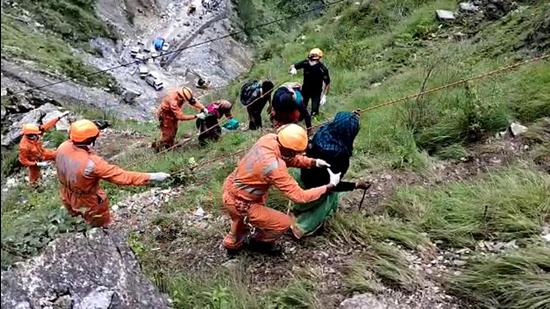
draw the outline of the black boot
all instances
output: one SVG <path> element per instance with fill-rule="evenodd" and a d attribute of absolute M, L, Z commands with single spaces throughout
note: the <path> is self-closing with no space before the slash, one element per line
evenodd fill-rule
<path fill-rule="evenodd" d="M 247 248 L 253 251 L 273 256 L 277 256 L 282 254 L 283 252 L 283 248 L 279 245 L 272 242 L 265 242 L 252 239 L 251 239 L 248 244 Z"/>

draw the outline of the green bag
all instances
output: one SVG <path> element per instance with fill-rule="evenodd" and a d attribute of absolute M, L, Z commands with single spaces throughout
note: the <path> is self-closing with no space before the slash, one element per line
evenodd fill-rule
<path fill-rule="evenodd" d="M 302 237 L 303 236 L 308 236 L 315 232 L 326 220 L 330 216 L 335 212 L 338 206 L 340 194 L 335 192 L 323 195 L 320 199 L 309 203 L 302 204 L 294 203 L 291 211 L 294 213 L 296 222 L 295 227 L 297 227 Z M 290 173 L 301 187 L 304 187 L 300 177 L 300 171 L 292 169 Z"/>

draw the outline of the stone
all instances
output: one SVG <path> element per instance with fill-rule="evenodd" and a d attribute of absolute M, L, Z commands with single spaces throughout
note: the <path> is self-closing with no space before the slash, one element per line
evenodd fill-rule
<path fill-rule="evenodd" d="M 339 308 L 342 309 L 389 309 L 406 308 L 410 308 L 402 303 L 404 307 L 390 302 L 375 295 L 370 293 L 360 294 L 353 297 L 345 300 L 340 304 Z"/>
<path fill-rule="evenodd" d="M 515 122 L 510 125 L 510 131 L 514 137 L 517 136 L 521 135 L 527 132 L 528 130 L 528 128 L 527 127 Z"/>
<path fill-rule="evenodd" d="M 471 2 L 461 2 L 459 5 L 460 10 L 467 12 L 477 12 L 479 9 L 480 8 Z"/>
<path fill-rule="evenodd" d="M 436 10 L 436 16 L 440 21 L 447 22 L 453 21 L 456 19 L 454 14 L 452 11 L 444 10 Z"/>
<path fill-rule="evenodd" d="M 168 301 L 141 272 L 138 262 L 121 235 L 114 232 L 96 228 L 83 233 L 77 233 L 65 234 L 48 245 L 40 255 L 21 263 L 17 267 L 1 273 L 1 287 L 2 293 L 1 304 L 2 308 L 68 308 L 76 308 L 80 309 L 91 308 L 105 309 L 110 308 L 168 308 Z"/>
<path fill-rule="evenodd" d="M 6 118 L 7 113 L 6 108 L 3 106 L 0 107 L 1 109 L 1 120 L 4 120 L 5 116 Z"/>
<path fill-rule="evenodd" d="M 122 95 L 122 100 L 128 104 L 132 104 L 135 103 L 136 98 L 140 96 L 141 94 L 141 92 L 137 90 L 128 88 L 126 89 L 125 89 Z"/>

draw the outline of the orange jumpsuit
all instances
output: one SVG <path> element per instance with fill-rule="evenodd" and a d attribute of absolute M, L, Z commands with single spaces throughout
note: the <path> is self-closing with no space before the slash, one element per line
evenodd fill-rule
<path fill-rule="evenodd" d="M 164 97 L 158 111 L 158 116 L 160 123 L 161 135 L 160 146 L 165 147 L 170 147 L 174 145 L 178 127 L 178 121 L 192 120 L 195 119 L 195 115 L 187 115 L 183 113 L 182 108 L 184 100 L 179 98 L 177 90 L 172 90 Z M 189 104 L 201 112 L 205 107 L 199 102 L 193 99 Z"/>
<path fill-rule="evenodd" d="M 223 202 L 225 208 L 232 220 L 230 233 L 224 238 L 223 244 L 228 249 L 239 249 L 243 245 L 248 232 L 249 224 L 257 231 L 252 235 L 257 241 L 272 242 L 278 238 L 289 228 L 292 223 L 291 217 L 281 212 L 264 206 L 268 195 L 269 188 L 273 185 L 295 203 L 305 203 L 319 199 L 327 190 L 327 186 L 323 186 L 306 190 L 301 189 L 293 177 L 289 175 L 287 167 L 309 168 L 315 165 L 314 159 L 299 155 L 289 160 L 284 160 L 281 155 L 276 134 L 267 134 L 259 139 L 253 147 L 239 163 L 238 167 L 228 176 L 224 184 Z"/>
<path fill-rule="evenodd" d="M 28 167 L 29 177 L 30 182 L 32 185 L 36 185 L 41 176 L 40 168 L 36 164 L 41 161 L 48 161 L 55 160 L 56 151 L 54 150 L 44 148 L 41 140 L 32 140 L 23 135 L 19 145 L 19 160 L 21 164 Z M 45 124 L 39 126 L 40 130 L 44 132 L 49 130 L 55 126 L 59 120 L 59 118 L 54 118 Z"/>
<path fill-rule="evenodd" d="M 66 141 L 59 146 L 57 151 L 56 166 L 58 178 L 61 185 L 60 190 L 61 198 L 64 205 L 70 214 L 74 216 L 78 215 L 82 216 L 87 223 L 93 226 L 107 226 L 111 221 L 111 217 L 109 211 L 109 202 L 105 192 L 100 187 L 98 182 L 102 179 L 120 185 L 143 185 L 148 183 L 150 176 L 146 173 L 132 172 L 126 171 L 119 167 L 108 163 L 92 151 L 75 146 L 72 141 Z"/>

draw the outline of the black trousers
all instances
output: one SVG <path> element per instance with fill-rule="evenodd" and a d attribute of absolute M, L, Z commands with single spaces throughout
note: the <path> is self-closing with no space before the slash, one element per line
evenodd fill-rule
<path fill-rule="evenodd" d="M 199 144 L 202 146 L 206 145 L 208 140 L 216 141 L 220 138 L 222 130 L 218 123 L 218 118 L 212 115 L 203 120 L 201 119 L 196 119 L 196 126 L 199 130 Z"/>
<path fill-rule="evenodd" d="M 310 98 L 312 102 L 311 111 L 310 115 L 313 117 L 319 113 L 320 101 L 321 97 L 322 89 L 314 90 L 304 89 L 302 92 L 304 104 L 307 108 Z"/>
<path fill-rule="evenodd" d="M 268 100 L 264 100 L 260 99 L 247 107 L 247 111 L 249 116 L 249 129 L 251 130 L 255 130 L 261 128 L 262 128 L 262 112 Z"/>

